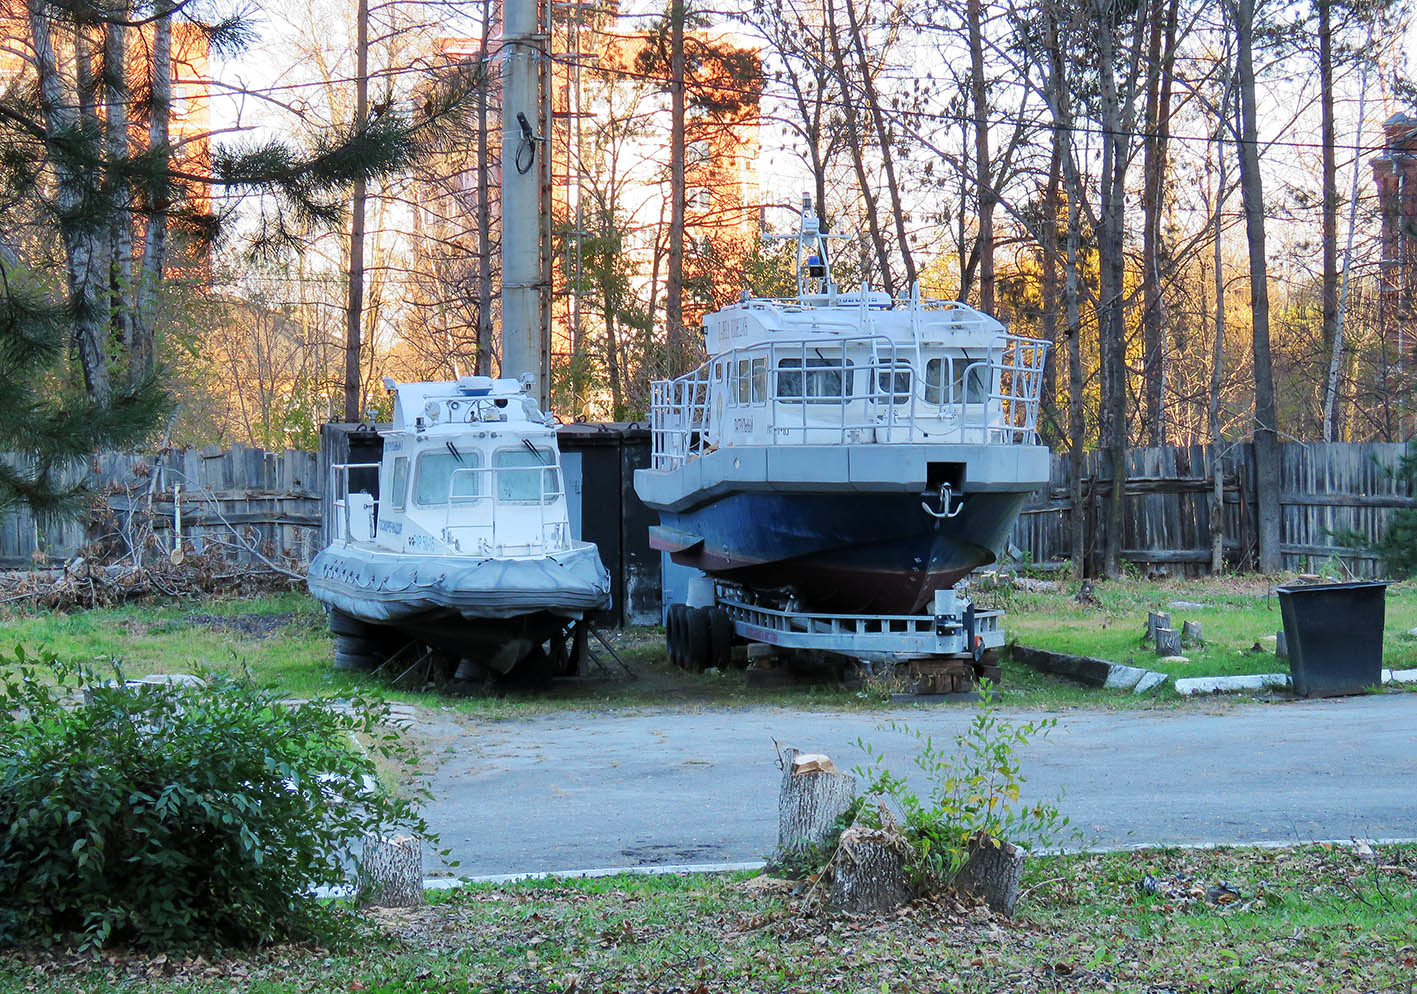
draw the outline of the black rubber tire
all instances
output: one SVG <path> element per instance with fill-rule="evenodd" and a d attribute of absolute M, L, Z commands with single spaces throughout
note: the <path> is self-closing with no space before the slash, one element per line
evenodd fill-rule
<path fill-rule="evenodd" d="M 674 666 L 680 668 L 685 668 L 684 635 L 686 606 L 680 603 L 670 604 L 667 612 L 666 629 L 666 641 L 669 659 Z"/>
<path fill-rule="evenodd" d="M 369 672 L 378 668 L 384 661 L 384 656 L 359 653 L 344 652 L 337 650 L 334 657 L 333 670 L 343 672 Z"/>
<path fill-rule="evenodd" d="M 725 670 L 731 665 L 733 640 L 735 636 L 732 620 L 725 610 L 711 607 L 708 611 L 709 633 L 709 665 Z"/>
<path fill-rule="evenodd" d="M 385 630 L 381 626 L 375 625 L 349 615 L 337 609 L 331 609 L 329 616 L 329 626 L 331 633 L 337 636 L 370 637 L 378 635 Z"/>
<path fill-rule="evenodd" d="M 701 672 L 710 665 L 711 651 L 711 628 L 709 608 L 687 608 L 684 629 L 684 645 L 685 667 L 692 672 Z"/>

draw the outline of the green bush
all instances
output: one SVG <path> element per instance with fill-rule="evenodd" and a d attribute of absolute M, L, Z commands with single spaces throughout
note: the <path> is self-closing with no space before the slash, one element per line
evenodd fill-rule
<path fill-rule="evenodd" d="M 64 943 L 90 949 L 117 942 L 152 950 L 252 944 L 328 936 L 334 911 L 311 895 L 313 886 L 343 884 L 364 836 L 400 827 L 427 834 L 410 798 L 393 797 L 377 786 L 375 756 L 406 759 L 404 748 L 384 724 L 386 705 L 362 699 L 289 703 L 250 682 L 212 674 L 206 686 L 123 687 L 121 672 L 111 686 L 90 668 L 62 663 L 50 654 L 34 660 L 20 650 L 0 664 L 0 945 Z"/>
<path fill-rule="evenodd" d="M 926 890 L 948 884 L 967 858 L 975 841 L 982 839 L 1031 847 L 1055 843 L 1070 821 L 1052 803 L 1024 802 L 1021 789 L 1026 781 L 1017 750 L 1056 727 L 1057 718 L 1040 719 L 1019 723 L 1001 717 L 989 682 L 983 682 L 970 725 L 953 739 L 953 750 L 942 749 L 925 733 L 900 722 L 890 722 L 891 730 L 911 734 L 919 745 L 911 762 L 926 775 L 930 791 L 922 798 L 901 774 L 890 769 L 883 754 L 863 739 L 855 743 L 867 753 L 870 763 L 853 771 L 867 782 L 866 796 L 890 800 L 901 820 L 899 827 L 913 853 L 907 869 L 917 889 Z M 860 807 L 857 823 L 879 828 L 890 815 L 880 804 L 868 803 Z"/>

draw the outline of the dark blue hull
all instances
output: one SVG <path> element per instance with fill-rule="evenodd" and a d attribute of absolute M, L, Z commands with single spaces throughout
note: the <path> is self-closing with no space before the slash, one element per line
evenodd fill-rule
<path fill-rule="evenodd" d="M 684 512 L 661 512 L 661 525 L 702 542 L 651 543 L 670 550 L 673 561 L 752 588 L 795 587 L 807 609 L 821 612 L 911 614 L 925 610 L 937 589 L 948 588 L 973 569 L 994 561 L 1028 495 L 1024 493 L 974 493 L 966 495 L 957 516 L 938 520 L 923 511 L 919 493 L 738 492 Z"/>

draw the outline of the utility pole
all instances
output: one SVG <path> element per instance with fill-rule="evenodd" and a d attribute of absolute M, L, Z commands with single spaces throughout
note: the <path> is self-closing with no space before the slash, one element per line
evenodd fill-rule
<path fill-rule="evenodd" d="M 364 254 L 366 183 L 362 177 L 354 181 L 352 198 L 345 356 L 344 409 L 345 420 L 352 423 L 361 420 L 360 402 L 361 388 L 361 339 L 364 284 Z M 368 124 L 368 0 L 359 0 L 357 13 L 355 126 L 362 129 Z"/>
<path fill-rule="evenodd" d="M 537 169 L 537 156 L 547 154 L 547 143 L 538 126 L 541 118 L 538 81 L 537 0 L 506 0 L 503 11 L 502 68 L 502 188 L 501 261 L 502 297 L 501 376 L 517 378 L 530 373 L 533 383 L 529 394 L 544 406 L 547 398 L 547 372 L 541 361 L 542 313 L 541 280 L 541 170 Z"/>

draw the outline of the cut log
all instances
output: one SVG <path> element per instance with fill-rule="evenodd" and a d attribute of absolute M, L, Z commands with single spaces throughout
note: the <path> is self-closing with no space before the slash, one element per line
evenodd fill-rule
<path fill-rule="evenodd" d="M 779 831 L 776 861 L 780 862 L 789 855 L 803 852 L 828 841 L 832 825 L 848 809 L 855 797 L 856 781 L 852 775 L 839 772 L 827 756 L 819 754 L 804 754 L 790 748 L 784 752 L 784 772 L 779 795 Z"/>
<path fill-rule="evenodd" d="M 372 836 L 365 839 L 359 869 L 358 903 L 363 906 L 398 907 L 411 907 L 424 903 L 422 853 L 418 839 L 405 836 L 386 838 Z"/>
<path fill-rule="evenodd" d="M 966 861 L 951 880 L 951 885 L 959 894 L 981 898 L 994 912 L 1010 917 L 1016 905 L 1025 857 L 1024 849 L 983 835 L 971 841 Z"/>
<path fill-rule="evenodd" d="M 1157 628 L 1154 633 L 1156 654 L 1161 657 L 1179 656 L 1181 652 L 1181 633 L 1172 628 Z"/>
<path fill-rule="evenodd" d="M 1202 627 L 1200 623 L 1189 621 L 1183 622 L 1181 637 L 1183 646 L 1197 646 L 1203 644 L 1203 640 Z"/>
<path fill-rule="evenodd" d="M 833 912 L 856 913 L 880 913 L 895 910 L 911 898 L 904 864 L 907 845 L 898 833 L 889 829 L 869 829 L 854 825 L 842 833 L 830 870 L 830 881 L 825 900 L 826 910 Z"/>
<path fill-rule="evenodd" d="M 1154 642 L 1156 637 L 1156 631 L 1159 629 L 1168 629 L 1171 625 L 1170 615 L 1164 613 L 1150 612 L 1148 616 L 1145 640 Z"/>

